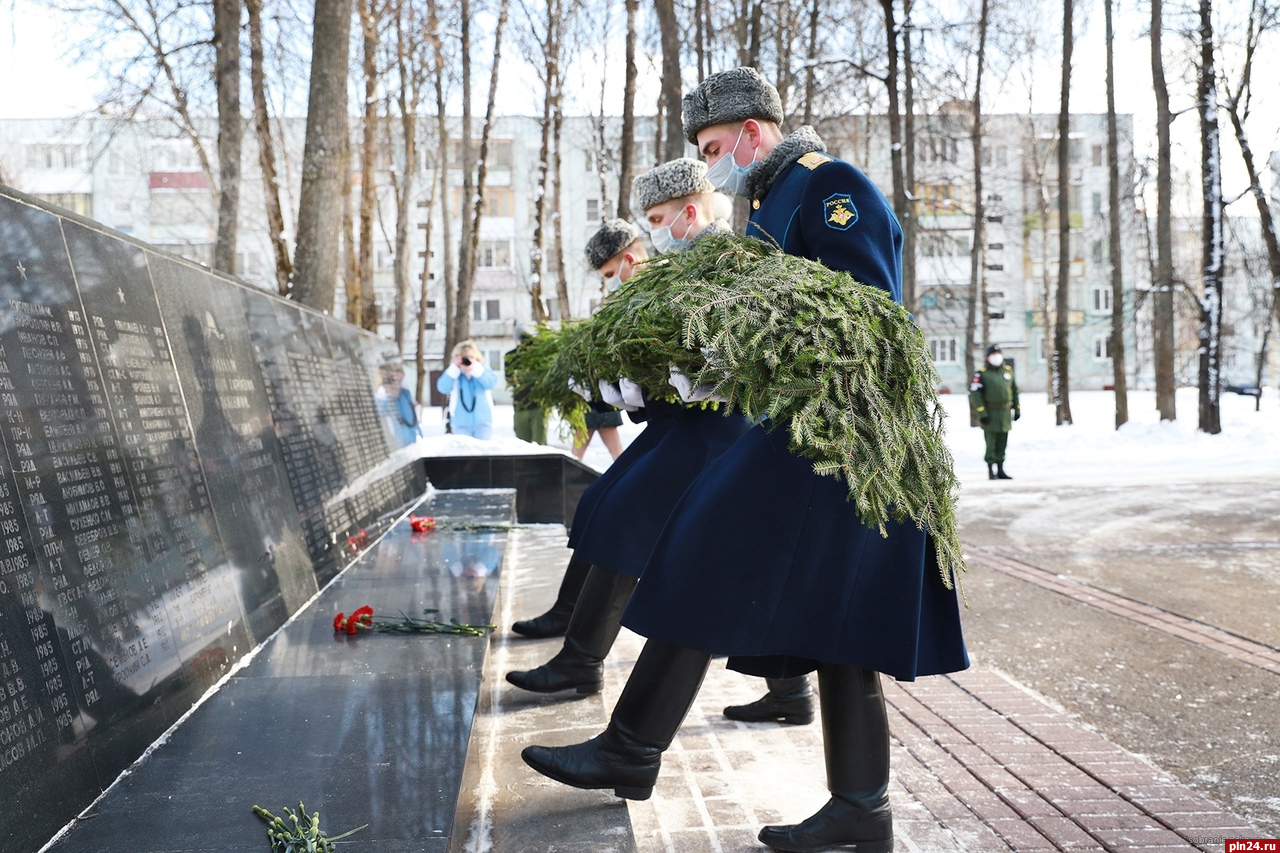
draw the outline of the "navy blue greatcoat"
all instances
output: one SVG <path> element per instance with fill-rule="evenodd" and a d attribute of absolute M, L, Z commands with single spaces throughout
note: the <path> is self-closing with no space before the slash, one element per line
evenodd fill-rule
<path fill-rule="evenodd" d="M 588 526 L 590 518 L 599 500 L 613 482 L 619 479 L 638 461 L 654 449 L 674 423 L 674 412 L 656 407 L 646 407 L 645 427 L 610 465 L 581 495 L 569 530 L 568 547 L 576 549 L 579 539 Z"/>
<path fill-rule="evenodd" d="M 742 416 L 713 409 L 646 400 L 649 417 L 671 422 L 653 449 L 636 460 L 621 476 L 613 479 L 601 493 L 574 547 L 575 557 L 616 572 L 640 578 L 653 546 L 674 506 L 688 487 L 708 465 L 748 431 L 750 425 Z"/>
<path fill-rule="evenodd" d="M 731 658 L 728 666 L 754 675 L 789 677 L 813 670 L 819 661 L 862 666 L 904 679 L 967 668 L 956 594 L 944 586 L 929 537 L 910 523 L 889 526 L 887 538 L 861 522 L 843 481 L 814 473 L 811 462 L 789 451 L 785 424 L 770 432 L 767 425 L 757 426 L 709 466 L 683 496 L 654 548 L 622 623 L 646 637 Z M 780 143 L 752 174 L 753 211 L 747 233 L 777 242 L 785 250 L 851 273 L 860 282 L 881 287 L 901 301 L 901 230 L 884 196 L 859 170 L 822 152 L 819 137 L 806 127 Z"/>

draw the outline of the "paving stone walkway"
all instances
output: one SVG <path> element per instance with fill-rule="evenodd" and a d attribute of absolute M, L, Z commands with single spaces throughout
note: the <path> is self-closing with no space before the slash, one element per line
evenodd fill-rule
<path fill-rule="evenodd" d="M 1005 676 L 977 662 L 966 672 L 907 683 L 885 681 L 892 739 L 891 797 L 897 850 L 930 853 L 1040 853 L 1044 851 L 1200 851 L 1223 853 L 1226 838 L 1259 838 L 1258 831 L 1136 755 L 1127 752 Z M 722 707 L 758 698 L 764 682 L 725 669 L 721 661 L 714 661 L 697 701 L 668 754 L 652 800 L 625 805 L 637 853 L 742 853 L 767 850 L 755 838 L 764 824 L 800 821 L 827 800 L 820 726 L 746 725 L 723 718 Z M 518 761 L 520 745 L 573 743 L 602 729 L 644 640 L 624 630 L 608 662 L 604 695 L 584 701 L 535 700 L 508 685 L 495 685 L 492 718 L 499 785 L 507 789 L 491 809 L 495 842 L 484 850 L 513 851 L 592 849 L 574 840 L 573 823 L 590 815 L 626 825 L 612 792 L 578 792 L 540 778 Z M 508 612 L 530 615 L 553 596 L 563 562 L 549 548 L 544 559 L 508 564 L 516 588 Z M 536 665 L 554 654 L 559 641 L 514 641 L 504 632 L 494 639 L 496 654 L 515 669 Z M 520 822 L 519 840 L 502 831 L 505 814 Z M 613 832 L 606 849 L 632 850 Z M 547 545 L 554 536 L 544 531 L 537 534 Z"/>

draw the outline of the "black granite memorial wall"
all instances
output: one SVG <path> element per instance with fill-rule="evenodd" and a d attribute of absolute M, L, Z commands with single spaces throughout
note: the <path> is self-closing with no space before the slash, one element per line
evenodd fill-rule
<path fill-rule="evenodd" d="M 238 660 L 274 631 L 426 487 L 421 469 L 389 467 L 389 445 L 375 407 L 376 365 L 387 343 L 356 328 L 286 302 L 0 186 L 0 624 L 0 851 L 34 851 L 99 794 Z"/>

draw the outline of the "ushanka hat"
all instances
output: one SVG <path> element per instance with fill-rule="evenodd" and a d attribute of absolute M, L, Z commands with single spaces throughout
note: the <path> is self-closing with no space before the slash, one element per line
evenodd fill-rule
<path fill-rule="evenodd" d="M 777 89 L 762 77 L 755 68 L 743 66 L 710 75 L 702 81 L 694 91 L 684 96 L 682 104 L 683 112 L 683 129 L 689 142 L 697 146 L 697 133 L 706 127 L 749 119 L 768 120 L 780 125 L 783 121 L 782 105 Z"/>
<path fill-rule="evenodd" d="M 663 202 L 696 194 L 714 192 L 715 188 L 706 177 L 707 167 L 705 163 L 691 158 L 680 158 L 662 164 L 635 178 L 632 190 L 633 199 L 640 209 L 646 211 Z"/>
<path fill-rule="evenodd" d="M 638 238 L 641 234 L 635 226 L 622 218 L 606 220 L 586 244 L 585 253 L 588 264 L 592 269 L 598 269 Z"/>

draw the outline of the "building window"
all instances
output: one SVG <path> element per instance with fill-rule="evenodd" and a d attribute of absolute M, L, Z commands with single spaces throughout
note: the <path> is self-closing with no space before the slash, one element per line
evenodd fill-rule
<path fill-rule="evenodd" d="M 36 193 L 36 197 L 48 202 L 65 208 L 83 216 L 92 217 L 93 213 L 92 195 L 85 193 Z"/>
<path fill-rule="evenodd" d="M 553 321 L 559 321 L 561 318 L 559 305 L 557 297 L 544 297 L 543 301 L 545 306 L 548 320 Z"/>
<path fill-rule="evenodd" d="M 1092 148 L 1092 165 L 1095 167 L 1099 167 L 1103 165 L 1103 147 L 1100 145 L 1094 145 Z"/>
<path fill-rule="evenodd" d="M 74 169 L 79 167 L 79 146 L 54 144 L 34 144 L 26 147 L 26 167 L 33 170 L 59 170 Z"/>
<path fill-rule="evenodd" d="M 1093 264 L 1100 265 L 1104 263 L 1105 257 L 1105 244 L 1100 240 L 1095 240 L 1091 246 L 1091 258 Z"/>
<path fill-rule="evenodd" d="M 1092 307 L 1094 311 L 1101 312 L 1110 312 L 1112 309 L 1112 292 L 1110 287 L 1100 286 L 1095 286 L 1092 290 Z"/>
<path fill-rule="evenodd" d="M 515 198 L 513 189 L 509 187 L 486 186 L 484 193 L 484 200 L 483 215 L 495 217 L 514 217 Z M 464 199 L 461 186 L 453 189 L 452 211 L 462 211 Z"/>
<path fill-rule="evenodd" d="M 956 337 L 936 337 L 929 339 L 930 351 L 936 364 L 953 364 L 958 363 L 957 353 L 958 347 Z"/>
<path fill-rule="evenodd" d="M 1091 197 L 1092 205 L 1092 215 L 1095 217 L 1101 217 L 1103 214 L 1102 194 L 1098 192 L 1094 192 Z"/>
<path fill-rule="evenodd" d="M 1093 338 L 1093 359 L 1096 363 L 1110 360 L 1108 355 L 1110 335 L 1095 335 Z"/>
<path fill-rule="evenodd" d="M 953 232 L 920 230 L 918 234 L 918 254 L 923 257 L 963 257 L 970 255 L 971 235 L 967 232 Z"/>
<path fill-rule="evenodd" d="M 261 252 L 247 251 L 236 252 L 235 265 L 235 271 L 237 275 L 253 277 L 263 274 L 263 258 Z"/>
<path fill-rule="evenodd" d="M 375 269 L 381 271 L 390 270 L 394 264 L 394 253 L 392 249 L 384 246 L 380 246 L 375 249 Z"/>
<path fill-rule="evenodd" d="M 482 240 L 479 247 L 478 264 L 479 268 L 511 268 L 511 241 Z"/>
<path fill-rule="evenodd" d="M 1044 333 L 1037 335 L 1037 362 L 1041 364 L 1047 363 L 1046 336 Z"/>
<path fill-rule="evenodd" d="M 484 321 L 495 321 L 501 319 L 500 304 L 500 300 L 472 300 L 472 320 L 477 322 Z"/>
<path fill-rule="evenodd" d="M 586 206 L 587 221 L 592 225 L 601 221 L 600 210 L 600 199 L 586 199 Z"/>
<path fill-rule="evenodd" d="M 486 356 L 486 366 L 491 370 L 500 374 L 504 372 L 504 352 L 499 349 L 488 350 Z"/>

